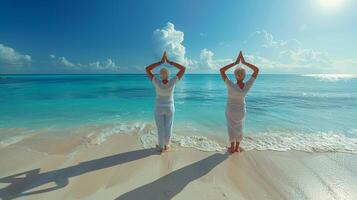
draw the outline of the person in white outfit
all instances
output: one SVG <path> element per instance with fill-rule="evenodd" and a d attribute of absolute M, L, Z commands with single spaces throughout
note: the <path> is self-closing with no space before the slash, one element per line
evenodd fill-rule
<path fill-rule="evenodd" d="M 244 120 L 246 109 L 245 97 L 248 92 L 249 91 L 258 75 L 259 71 L 258 67 L 246 62 L 244 59 L 242 52 L 240 52 L 238 57 L 235 62 L 225 66 L 220 69 L 220 74 L 226 85 L 228 90 L 228 97 L 225 114 L 226 116 L 228 133 L 231 146 L 227 149 L 232 153 L 241 151 L 239 146 L 243 136 Z M 245 83 L 243 82 L 245 77 L 246 73 L 244 68 L 239 67 L 234 71 L 234 75 L 236 79 L 236 83 L 234 83 L 226 76 L 226 71 L 232 67 L 240 63 L 240 62 L 248 67 L 254 71 L 250 79 Z"/>
<path fill-rule="evenodd" d="M 169 148 L 170 139 L 172 131 L 174 112 L 175 111 L 173 94 L 175 85 L 183 76 L 185 72 L 185 67 L 179 64 L 169 60 L 165 51 L 162 58 L 159 62 L 149 65 L 146 69 L 147 74 L 151 80 L 155 88 L 156 94 L 155 112 L 155 120 L 157 128 L 158 134 L 158 149 L 160 152 L 167 151 Z M 152 70 L 165 62 L 179 69 L 179 71 L 174 78 L 169 79 L 169 71 L 165 68 L 160 68 L 160 79 L 157 79 L 152 72 Z"/>

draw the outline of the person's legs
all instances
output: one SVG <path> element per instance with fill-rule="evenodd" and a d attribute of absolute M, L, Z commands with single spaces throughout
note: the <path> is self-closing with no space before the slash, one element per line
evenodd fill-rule
<path fill-rule="evenodd" d="M 171 113 L 170 111 L 166 116 L 166 126 L 165 128 L 166 136 L 165 140 L 166 139 L 165 143 L 167 147 L 170 143 L 170 139 L 172 134 L 172 130 L 174 117 L 174 113 L 171 109 Z"/>
<path fill-rule="evenodd" d="M 231 153 L 236 152 L 240 152 L 240 141 L 242 140 L 243 136 L 244 118 L 245 114 L 245 110 L 241 110 L 239 107 L 237 108 L 234 106 L 227 106 L 226 111 L 227 130 L 229 135 L 229 139 L 231 143 L 231 147 L 227 148 Z"/>
<path fill-rule="evenodd" d="M 235 152 L 240 152 L 240 143 L 243 138 L 243 134 L 244 124 L 245 122 L 244 117 L 243 119 L 239 121 L 237 128 L 238 132 L 237 130 L 237 138 L 236 143 Z"/>
<path fill-rule="evenodd" d="M 163 149 L 164 147 L 164 130 L 165 132 L 164 125 L 164 116 L 160 111 L 160 109 L 156 109 L 155 112 L 155 120 L 157 128 L 158 136 L 158 145 L 160 149 Z"/>
<path fill-rule="evenodd" d="M 231 142 L 231 146 L 227 148 L 229 149 L 227 150 L 231 153 L 234 153 L 235 151 L 235 142 Z"/>
<path fill-rule="evenodd" d="M 225 113 L 227 126 L 227 130 L 229 138 L 230 143 L 230 147 L 228 147 L 228 151 L 231 153 L 234 153 L 235 151 L 235 145 L 236 139 L 234 131 L 233 132 L 234 127 L 231 125 L 234 123 L 231 119 L 230 113 L 229 111 Z"/>
<path fill-rule="evenodd" d="M 233 151 L 240 153 L 240 143 L 238 140 L 235 145 L 235 150 Z"/>
<path fill-rule="evenodd" d="M 167 123 L 168 118 L 167 113 L 166 111 L 165 114 L 163 116 L 164 121 L 163 128 L 163 140 L 164 150 L 167 150 L 167 133 L 168 135 L 167 131 L 167 127 L 166 129 L 167 125 L 168 121 Z"/>
<path fill-rule="evenodd" d="M 174 109 L 170 108 L 168 108 L 165 113 L 164 118 L 164 146 L 166 150 L 170 147 L 169 146 L 172 130 L 173 121 L 173 117 Z"/>

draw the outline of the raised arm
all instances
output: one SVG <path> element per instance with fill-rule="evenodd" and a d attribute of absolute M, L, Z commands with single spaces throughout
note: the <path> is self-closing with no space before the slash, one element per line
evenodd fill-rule
<path fill-rule="evenodd" d="M 240 57 L 241 53 L 241 51 L 239 55 L 236 60 L 236 61 L 221 68 L 220 71 L 221 76 L 224 82 L 225 80 L 226 82 L 227 77 L 228 78 L 226 74 L 226 71 L 232 67 L 240 63 L 241 59 L 240 61 L 241 55 Z"/>
<path fill-rule="evenodd" d="M 159 62 L 155 63 L 152 64 L 146 67 L 146 72 L 150 79 L 153 79 L 154 75 L 152 72 L 153 69 L 164 63 L 167 57 L 166 56 L 166 52 L 164 52 L 164 54 L 162 58 Z"/>
<path fill-rule="evenodd" d="M 240 62 L 239 61 L 237 58 L 237 61 L 234 62 L 225 66 L 220 69 L 220 73 L 223 80 L 224 81 L 228 78 L 226 74 L 226 71 Z"/>
<path fill-rule="evenodd" d="M 183 66 L 179 64 L 172 61 L 168 60 L 168 58 L 166 58 L 167 63 L 179 69 L 179 72 L 175 75 L 180 79 L 181 79 L 185 72 L 186 68 Z"/>
<path fill-rule="evenodd" d="M 243 55 L 241 51 L 239 56 L 242 63 L 243 64 L 247 66 L 248 67 L 253 70 L 252 78 L 253 77 L 256 79 L 258 75 L 259 71 L 259 68 L 256 66 L 245 61 Z"/>

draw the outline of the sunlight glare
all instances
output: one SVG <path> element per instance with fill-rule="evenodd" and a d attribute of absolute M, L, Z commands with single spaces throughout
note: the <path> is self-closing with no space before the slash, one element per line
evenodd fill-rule
<path fill-rule="evenodd" d="M 320 6 L 327 9 L 336 9 L 342 6 L 345 0 L 317 0 L 317 1 L 319 5 Z"/>

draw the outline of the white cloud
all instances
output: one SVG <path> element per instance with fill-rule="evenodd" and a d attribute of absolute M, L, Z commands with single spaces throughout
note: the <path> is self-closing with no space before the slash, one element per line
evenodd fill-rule
<path fill-rule="evenodd" d="M 249 49 L 251 55 L 247 55 L 251 60 L 251 61 L 260 66 L 267 69 L 269 73 L 271 72 L 302 73 L 310 71 L 314 71 L 323 73 L 331 70 L 333 64 L 340 61 L 331 59 L 331 58 L 327 52 L 323 52 L 315 49 L 305 48 L 297 39 L 281 40 L 275 39 L 272 34 L 264 30 L 254 32 L 248 40 L 243 44 L 247 45 L 243 49 Z M 347 62 L 351 65 L 354 62 Z"/>
<path fill-rule="evenodd" d="M 279 50 L 284 49 L 299 50 L 297 49 L 301 48 L 301 43 L 297 40 L 296 39 L 282 40 L 275 39 L 273 35 L 270 33 L 264 30 L 259 30 L 261 31 L 255 31 L 248 39 L 248 40 L 244 42 L 251 47 L 255 48 L 264 49 L 262 50 L 269 49 L 269 50 L 274 49 Z"/>
<path fill-rule="evenodd" d="M 200 62 L 198 63 L 199 67 L 204 69 L 208 67 L 210 69 L 215 71 L 217 70 L 224 65 L 228 64 L 233 61 L 230 59 L 215 59 L 213 58 L 214 54 L 213 52 L 205 48 L 201 50 L 200 55 Z"/>
<path fill-rule="evenodd" d="M 184 38 L 184 34 L 182 31 L 176 30 L 174 24 L 169 22 L 168 22 L 166 26 L 160 29 L 156 29 L 153 33 L 153 39 L 155 43 L 156 49 L 157 50 L 159 55 L 161 55 L 165 51 L 168 53 L 169 57 L 184 65 L 189 66 L 187 65 L 193 64 L 193 61 L 185 57 L 186 52 L 186 48 L 183 44 Z"/>
<path fill-rule="evenodd" d="M 75 64 L 67 59 L 68 58 L 62 57 L 57 57 L 56 55 L 52 54 L 50 54 L 49 57 L 57 64 L 62 65 L 60 66 L 72 67 L 72 68 L 76 67 L 76 64 Z"/>
<path fill-rule="evenodd" d="M 60 63 L 64 65 L 65 66 L 70 67 L 74 67 L 77 66 L 73 63 L 69 61 L 64 57 L 60 57 L 58 58 L 60 62 Z"/>
<path fill-rule="evenodd" d="M 29 64 L 31 61 L 31 56 L 29 55 L 19 54 L 21 53 L 16 52 L 13 48 L 5 46 L 6 45 L 0 44 L 0 62 L 3 63 L 11 65 L 20 65 Z"/>
<path fill-rule="evenodd" d="M 101 70 L 118 70 L 120 67 L 115 64 L 116 63 L 111 60 L 113 59 L 108 58 L 107 60 L 102 62 L 98 61 L 94 62 L 89 64 L 89 66 L 94 67 L 94 69 Z"/>
<path fill-rule="evenodd" d="M 117 71 L 120 67 L 117 65 L 115 63 L 111 58 L 106 59 L 108 60 L 102 61 L 98 61 L 92 62 L 88 64 L 84 64 L 78 63 L 76 64 L 70 61 L 64 57 L 57 57 L 56 55 L 52 54 L 49 55 L 49 56 L 55 63 L 56 64 L 63 66 L 69 67 L 74 70 L 78 70 L 101 71 Z"/>
<path fill-rule="evenodd" d="M 276 62 L 268 59 L 264 57 L 253 55 L 244 55 L 246 61 L 254 64 L 258 66 L 262 66 L 265 69 L 273 69 L 277 67 L 275 66 L 279 66 L 279 63 Z"/>
<path fill-rule="evenodd" d="M 186 55 L 186 49 L 183 44 L 184 40 L 184 34 L 181 30 L 176 30 L 173 23 L 168 22 L 166 26 L 160 29 L 156 29 L 153 34 L 153 38 L 155 43 L 156 48 L 160 56 L 165 50 L 169 54 L 169 58 L 174 60 L 186 66 L 189 66 L 191 70 L 196 71 L 207 71 L 207 69 L 216 71 L 220 66 L 225 64 L 231 61 L 230 59 L 213 59 L 214 54 L 213 52 L 205 48 L 200 51 L 200 57 L 198 61 L 197 60 L 189 59 Z M 201 32 L 200 35 L 202 37 L 206 36 L 206 33 Z"/>
<path fill-rule="evenodd" d="M 302 66 L 307 65 L 311 65 L 312 63 L 318 66 L 324 65 L 328 65 L 329 64 L 328 60 L 327 53 L 320 52 L 312 49 L 303 49 L 301 48 L 296 51 L 294 51 L 290 49 L 280 51 L 279 55 L 280 53 L 279 59 L 282 63 L 287 64 L 293 64 Z"/>
<path fill-rule="evenodd" d="M 246 49 L 250 52 L 243 52 L 248 61 L 262 67 L 266 73 L 299 73 L 303 71 L 328 71 L 334 63 L 341 63 L 351 65 L 355 65 L 355 60 L 346 60 L 343 62 L 339 62 L 331 60 L 328 54 L 315 49 L 305 48 L 303 46 L 297 39 L 291 39 L 285 40 L 277 39 L 270 33 L 264 30 L 260 30 L 253 33 L 247 41 L 245 41 L 242 49 Z M 225 59 L 214 58 L 214 52 L 205 48 L 201 50 L 199 60 L 188 59 L 186 55 L 186 49 L 183 44 L 184 38 L 184 34 L 182 31 L 176 30 L 174 24 L 168 23 L 165 27 L 154 31 L 154 39 L 161 54 L 165 49 L 169 54 L 169 56 L 186 65 L 190 65 L 191 70 L 207 72 L 207 70 L 211 72 L 217 71 L 222 66 L 232 62 L 237 58 Z M 225 43 L 221 43 L 218 45 L 222 45 Z"/>

